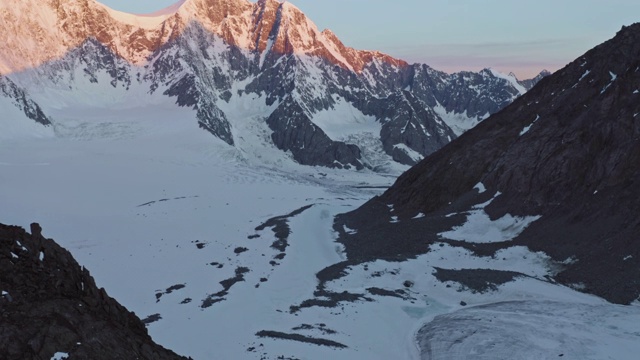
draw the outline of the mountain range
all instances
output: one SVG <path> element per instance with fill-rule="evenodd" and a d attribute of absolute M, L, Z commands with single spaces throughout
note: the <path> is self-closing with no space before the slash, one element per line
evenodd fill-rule
<path fill-rule="evenodd" d="M 96 114 L 124 113 L 129 122 L 141 117 L 154 118 L 150 108 L 173 105 L 192 110 L 175 121 L 191 121 L 221 140 L 245 153 L 275 146 L 301 164 L 345 168 L 386 170 L 395 162 L 411 165 L 438 149 L 523 94 L 549 72 L 543 72 L 534 79 L 519 82 L 513 74 L 505 75 L 493 70 L 447 74 L 423 64 L 410 64 L 375 51 L 362 51 L 347 47 L 329 30 L 320 31 L 302 12 L 290 3 L 273 0 L 185 0 L 154 14 L 134 15 L 118 12 L 92 0 L 24 0 L 13 2 L 2 0 L 0 4 L 0 79 L 3 85 L 0 95 L 23 111 L 27 117 L 49 128 L 38 132 L 54 136 L 125 136 L 122 116 L 88 120 Z M 34 131 L 30 128 L 23 131 L 27 137 Z"/>
<path fill-rule="evenodd" d="M 467 249 L 479 256 L 494 256 L 497 251 L 521 246 L 547 254 L 557 263 L 557 268 L 548 276 L 551 280 L 620 304 L 629 304 L 640 299 L 640 246 L 639 194 L 640 165 L 640 23 L 621 29 L 614 38 L 594 48 L 552 75 L 544 79 L 528 93 L 403 174 L 390 189 L 353 212 L 340 216 L 335 227 L 342 235 L 350 260 L 357 262 L 377 258 L 410 257 L 432 250 L 434 243 L 443 241 L 454 246 Z M 382 221 L 396 216 L 397 222 Z M 358 232 L 346 233 L 345 226 Z"/>
<path fill-rule="evenodd" d="M 640 249 L 640 203 L 640 23 L 622 28 L 618 34 L 553 74 L 522 82 L 492 70 L 446 74 L 416 63 L 412 65 L 377 52 L 350 50 L 327 30 L 321 32 L 293 5 L 276 1 L 186 0 L 159 12 L 143 16 L 119 13 L 91 0 L 0 1 L 0 219 L 24 227 L 0 225 L 0 359 L 109 359 L 116 358 L 183 359 L 175 353 L 199 359 L 425 359 L 493 358 L 634 359 L 640 350 Z"/>

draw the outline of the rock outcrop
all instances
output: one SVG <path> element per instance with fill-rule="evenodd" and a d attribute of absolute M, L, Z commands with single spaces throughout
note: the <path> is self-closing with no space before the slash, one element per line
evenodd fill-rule
<path fill-rule="evenodd" d="M 444 239 L 438 234 L 463 223 L 466 217 L 450 216 L 471 210 L 474 205 L 491 201 L 484 209 L 492 221 L 509 214 L 515 216 L 541 216 L 513 240 L 482 244 L 461 242 L 455 243 L 482 255 L 492 254 L 499 249 L 523 245 L 534 251 L 542 251 L 564 265 L 553 280 L 617 303 L 628 304 L 640 298 L 640 161 L 640 23 L 624 28 L 612 39 L 596 47 L 541 82 L 513 103 L 424 160 L 401 176 L 389 190 L 357 210 L 339 217 L 335 225 L 352 261 L 384 257 L 406 257 L 429 251 L 429 245 Z M 344 231 L 343 225 L 358 231 L 348 234 Z M 400 220 L 393 224 L 387 220 L 394 215 Z"/>
<path fill-rule="evenodd" d="M 8 78 L 0 74 L 0 96 L 7 99 L 17 108 L 22 111 L 25 117 L 38 123 L 44 126 L 52 126 L 51 121 L 38 104 L 31 99 L 24 89 L 21 88 Z"/>
<path fill-rule="evenodd" d="M 140 319 L 108 295 L 104 289 L 98 288 L 88 270 L 79 266 L 70 253 L 52 240 L 42 237 L 40 225 L 33 223 L 30 234 L 20 227 L 0 225 L 0 358 L 9 360 L 50 359 L 56 354 L 64 353 L 68 360 L 81 359 L 186 359 L 154 343 Z"/>

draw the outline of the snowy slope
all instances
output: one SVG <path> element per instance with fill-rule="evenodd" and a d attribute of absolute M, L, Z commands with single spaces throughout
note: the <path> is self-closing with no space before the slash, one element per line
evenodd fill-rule
<path fill-rule="evenodd" d="M 489 70 L 478 73 L 445 74 L 421 65 L 410 65 L 382 54 L 345 48 L 330 31 L 320 31 L 290 3 L 188 0 L 155 14 L 140 16 L 119 13 L 93 2 L 68 1 L 65 21 L 82 25 L 87 16 L 103 16 L 105 28 L 64 33 L 48 8 L 25 0 L 16 6 L 25 16 L 6 32 L 41 33 L 42 38 L 12 37 L 3 42 L 1 72 L 25 88 L 51 119 L 49 127 L 25 119 L 14 98 L 0 97 L 0 110 L 9 115 L 0 119 L 0 220 L 24 226 L 38 220 L 48 235 L 67 247 L 109 293 L 148 322 L 149 333 L 161 344 L 196 359 L 317 359 L 464 358 L 472 354 L 489 358 L 633 358 L 640 350 L 640 336 L 634 326 L 640 318 L 640 306 L 619 307 L 548 280 L 565 264 L 517 245 L 485 257 L 448 241 L 465 238 L 476 244 L 507 242 L 536 224 L 538 216 L 505 216 L 492 220 L 481 205 L 443 215 L 442 223 L 455 218 L 459 226 L 443 229 L 427 253 L 404 261 L 394 258 L 366 262 L 350 262 L 334 231 L 334 217 L 359 206 L 388 187 L 406 166 L 393 161 L 396 150 L 416 161 L 524 93 L 516 78 Z M 350 149 L 346 145 L 358 145 L 359 161 L 371 168 L 359 172 L 296 164 L 296 156 Z M 507 279 L 479 287 L 452 275 L 467 271 Z M 382 221 L 402 233 L 405 220 L 391 211 Z M 284 152 L 274 142 L 274 133 L 293 141 Z M 3 16 L 11 12 L 11 2 L 0 0 Z M 59 39 L 32 56 L 30 52 L 53 39 Z M 106 39 L 84 38 L 105 29 Z M 22 55 L 31 68 L 18 67 Z M 139 41 L 122 42 L 139 33 Z M 279 111 L 279 122 L 267 121 Z M 443 141 L 426 144 L 429 136 Z M 331 272 L 344 269 L 343 277 Z M 184 23 L 191 16 L 199 22 Z M 171 31 L 157 30 L 165 24 Z M 358 231 L 344 227 L 349 235 Z"/>
<path fill-rule="evenodd" d="M 0 112 L 3 116 L 0 116 L 0 141 L 24 138 L 34 138 L 54 137 L 53 127 L 40 124 L 26 117 L 24 111 L 17 107 L 15 103 L 9 98 L 0 96 Z"/>
<path fill-rule="evenodd" d="M 523 95 L 525 94 L 527 90 L 524 86 L 520 84 L 518 80 L 513 73 L 505 74 L 502 73 L 494 69 L 489 69 L 489 70 L 495 77 L 506 80 L 509 83 L 518 91 L 519 95 Z"/>
<path fill-rule="evenodd" d="M 0 112 L 2 115 L 0 118 L 0 140 L 39 137 L 53 137 L 53 128 L 51 125 L 51 119 L 44 113 L 40 107 L 26 92 L 5 76 L 0 75 Z"/>
<path fill-rule="evenodd" d="M 119 137 L 103 136 L 86 141 L 62 138 L 0 142 L 0 219 L 24 226 L 37 219 L 44 228 L 44 235 L 55 238 L 72 253 L 116 299 L 143 318 L 159 313 L 157 322 L 150 318 L 148 328 L 155 341 L 177 352 L 195 358 L 276 359 L 280 356 L 309 359 L 358 359 L 421 358 L 414 338 L 419 328 L 442 315 L 498 316 L 506 324 L 500 332 L 513 338 L 525 337 L 537 345 L 536 355 L 556 358 L 561 351 L 568 359 L 584 355 L 577 345 L 588 341 L 592 354 L 606 354 L 612 348 L 609 339 L 617 339 L 619 358 L 631 358 L 639 349 L 638 334 L 631 331 L 640 314 L 638 306 L 624 308 L 546 281 L 545 276 L 557 270 L 547 256 L 517 246 L 490 257 L 478 257 L 464 249 L 441 244 L 428 254 L 403 262 L 377 261 L 350 267 L 347 276 L 324 283 L 327 292 L 356 294 L 360 300 L 339 302 L 336 307 L 312 306 L 330 298 L 317 294 L 317 273 L 326 267 L 347 260 L 333 233 L 333 215 L 353 209 L 391 184 L 395 178 L 374 173 L 303 167 L 291 161 L 270 162 L 211 140 L 210 136 L 185 122 L 161 119 L 166 131 L 158 131 L 156 122 L 140 121 L 140 130 Z M 435 268 L 484 268 L 523 273 L 522 277 L 487 292 L 475 292 L 455 282 L 439 281 Z M 490 356 L 526 356 L 528 348 L 516 347 L 510 342 L 500 342 L 491 348 Z M 570 334 L 554 343 L 540 329 L 541 313 L 555 313 L 550 332 Z M 476 348 L 494 333 L 481 333 L 458 344 L 464 349 Z M 507 311 L 499 304 L 505 301 L 526 301 L 525 305 L 502 316 L 497 311 Z M 250 115 L 252 98 L 245 98 L 245 108 L 237 102 L 234 112 L 239 116 Z M 291 233 L 280 242 L 275 230 L 287 225 Z M 498 309 L 489 314 L 475 305 L 495 304 Z M 299 340 L 322 340 L 325 345 L 310 344 Z M 294 334 L 305 337 L 290 340 L 279 338 Z M 437 337 L 432 341 L 445 346 L 447 339 Z"/>
<path fill-rule="evenodd" d="M 378 52 L 349 49 L 329 30 L 322 31 L 291 3 L 268 0 L 253 3 L 246 0 L 184 0 L 154 14 L 136 15 L 118 12 L 92 0 L 43 1 L 23 0 L 17 3 L 1 0 L 0 71 L 23 88 L 40 103 L 48 116 L 64 117 L 113 109 L 119 115 L 132 109 L 126 102 L 134 99 L 142 110 L 155 107 L 165 95 L 165 100 L 196 111 L 194 124 L 243 152 L 252 152 L 255 147 L 239 138 L 238 129 L 248 130 L 232 110 L 244 95 L 253 94 L 262 100 L 254 104 L 262 110 L 260 132 L 247 136 L 263 138 L 264 130 L 271 133 L 264 150 L 270 152 L 274 146 L 299 163 L 313 166 L 390 169 L 415 163 L 512 101 L 525 90 L 514 78 L 493 72 L 446 74 L 420 64 L 411 65 Z M 59 122 L 53 125 L 67 136 L 72 136 L 65 125 Z M 398 98 L 411 97 L 409 102 L 397 104 Z"/>

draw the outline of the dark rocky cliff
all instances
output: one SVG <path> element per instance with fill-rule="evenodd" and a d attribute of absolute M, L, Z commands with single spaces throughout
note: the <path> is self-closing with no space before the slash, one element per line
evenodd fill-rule
<path fill-rule="evenodd" d="M 19 227 L 0 225 L 0 358 L 8 360 L 51 359 L 55 353 L 67 353 L 69 360 L 82 359 L 185 359 L 154 343 L 140 319 L 108 295 L 104 289 L 97 287 L 88 270 L 79 266 L 70 253 L 52 240 L 42 237 L 39 224 L 31 224 L 31 235 Z"/>
<path fill-rule="evenodd" d="M 476 204 L 495 198 L 484 210 L 493 220 L 508 213 L 517 216 L 533 215 L 542 216 L 512 241 L 486 244 L 458 244 L 481 254 L 491 254 L 501 248 L 524 245 L 535 251 L 542 251 L 566 265 L 554 280 L 617 303 L 629 304 L 640 297 L 640 140 L 640 23 L 624 28 L 611 40 L 601 44 L 556 73 L 544 79 L 528 93 L 403 174 L 391 188 L 381 196 L 373 199 L 356 211 L 338 217 L 335 227 L 347 249 L 350 261 L 361 261 L 374 258 L 405 257 L 427 252 L 433 242 L 442 240 L 437 234 L 465 221 L 444 215 L 466 211 Z M 481 193 L 473 187 L 482 182 L 488 191 Z M 359 231 L 349 234 L 342 230 L 342 224 Z M 401 220 L 395 224 L 388 221 L 392 215 Z M 427 215 L 418 219 L 412 218 L 419 213 Z"/>
<path fill-rule="evenodd" d="M 27 118 L 32 120 L 44 126 L 50 126 L 51 122 L 48 116 L 43 111 L 39 105 L 32 100 L 24 90 L 19 87 L 7 77 L 0 74 L 0 96 L 7 98 L 12 102 L 14 106 L 21 110 Z"/>

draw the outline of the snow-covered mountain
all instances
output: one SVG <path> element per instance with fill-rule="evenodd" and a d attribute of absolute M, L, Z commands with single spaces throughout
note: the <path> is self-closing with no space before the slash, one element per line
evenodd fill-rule
<path fill-rule="evenodd" d="M 640 154 L 640 23 L 622 28 L 614 38 L 596 47 L 541 82 L 530 92 L 402 175 L 390 189 L 355 212 L 343 216 L 336 226 L 343 235 L 343 242 L 354 261 L 389 256 L 390 246 L 394 255 L 408 257 L 432 250 L 436 242 L 467 249 L 482 257 L 519 246 L 547 254 L 559 266 L 548 274 L 549 279 L 620 304 L 630 304 L 640 300 L 640 221 L 637 216 L 639 206 Z M 357 233 L 347 234 L 341 226 L 357 229 Z M 457 269 L 459 279 L 472 276 Z M 395 216 L 396 222 L 381 221 Z"/>
<path fill-rule="evenodd" d="M 337 216 L 334 226 L 347 253 L 347 260 L 325 272 L 325 280 L 331 283 L 376 264 L 391 261 L 421 264 L 423 274 L 417 282 L 424 286 L 433 277 L 463 292 L 485 293 L 500 292 L 525 278 L 536 279 L 541 283 L 560 285 L 603 298 L 636 315 L 640 314 L 640 224 L 640 120 L 640 23 L 620 29 L 614 38 L 596 47 L 541 82 L 525 95 L 404 173 L 385 193 L 372 199 L 355 211 Z M 635 358 L 634 354 L 621 352 L 613 340 L 598 336 L 582 342 L 587 349 L 572 348 L 567 340 L 575 336 L 586 339 L 586 333 L 599 333 L 598 325 L 618 315 L 603 314 L 603 319 L 585 327 L 573 323 L 579 311 L 591 312 L 581 304 L 564 300 L 554 304 L 536 302 L 551 292 L 541 291 L 533 303 L 528 295 L 502 296 L 501 301 L 460 310 L 433 318 L 416 333 L 422 359 L 501 358 Z M 472 264 L 457 260 L 461 253 L 478 261 Z M 620 335 L 619 339 L 640 340 L 640 334 Z M 524 265 L 531 262 L 546 268 Z"/>
<path fill-rule="evenodd" d="M 56 239 L 117 301 L 142 319 L 154 340 L 179 354 L 197 359 L 421 359 L 497 358 L 634 359 L 640 351 L 638 284 L 638 138 L 639 30 L 636 24 L 540 83 L 515 102 L 444 147 L 404 175 L 384 194 L 396 179 L 395 174 L 302 166 L 274 146 L 268 115 L 284 110 L 276 92 L 250 92 L 251 75 L 246 84 L 231 80 L 230 100 L 215 98 L 220 112 L 237 114 L 228 120 L 235 147 L 194 126 L 206 88 L 190 67 L 185 54 L 197 54 L 198 43 L 182 48 L 176 43 L 169 44 L 157 69 L 174 66 L 184 72 L 148 72 L 94 39 L 72 49 L 75 55 L 37 68 L 51 77 L 27 69 L 10 75 L 12 80 L 41 81 L 43 92 L 33 85 L 27 90 L 50 111 L 56 137 L 0 142 L 0 220 L 27 228 L 35 220 L 46 230 L 33 227 L 30 235 L 13 227 L 0 241 L 0 304 L 12 321 L 0 323 L 0 358 L 97 358 L 111 358 L 126 351 L 143 357 L 155 350 L 136 318 L 107 298 L 86 283 L 68 256 L 38 234 Z M 391 99 L 409 111 L 416 97 L 411 86 Z M 311 118 L 330 130 L 344 129 L 323 111 Z M 52 323 L 37 319 L 40 302 L 50 305 Z M 106 311 L 114 318 L 106 329 L 98 327 Z M 353 106 L 346 102 L 333 110 L 349 114 Z M 362 158 L 381 156 L 363 145 Z M 215 46 L 230 47 L 207 31 Z M 201 67 L 198 74 L 212 72 L 215 81 L 215 68 Z M 102 341 L 99 331 L 122 346 Z M 299 56 L 280 59 L 296 66 Z M 307 113 L 298 99 L 284 97 Z M 175 100 L 196 104 L 179 107 Z"/>
<path fill-rule="evenodd" d="M 109 111 L 129 114 L 128 118 L 148 116 L 149 109 L 160 105 L 181 114 L 179 121 L 194 121 L 220 139 L 246 153 L 259 152 L 266 147 L 278 147 L 301 164 L 354 168 L 386 168 L 392 159 L 403 164 L 412 164 L 441 147 L 489 115 L 498 111 L 535 84 L 538 79 L 523 82 L 492 70 L 446 74 L 422 64 L 411 65 L 378 52 L 357 50 L 347 47 L 329 30 L 320 31 L 302 12 L 290 3 L 273 0 L 186 0 L 151 15 L 134 15 L 118 12 L 92 0 L 1 1 L 0 8 L 0 72 L 27 91 L 50 117 L 59 136 L 99 136 L 100 131 L 87 131 L 87 128 L 108 129 L 107 134 L 120 133 L 124 125 L 121 115 L 116 115 L 117 125 L 110 119 L 87 120 L 87 115 Z M 189 113 L 178 110 L 177 106 L 192 109 Z"/>

